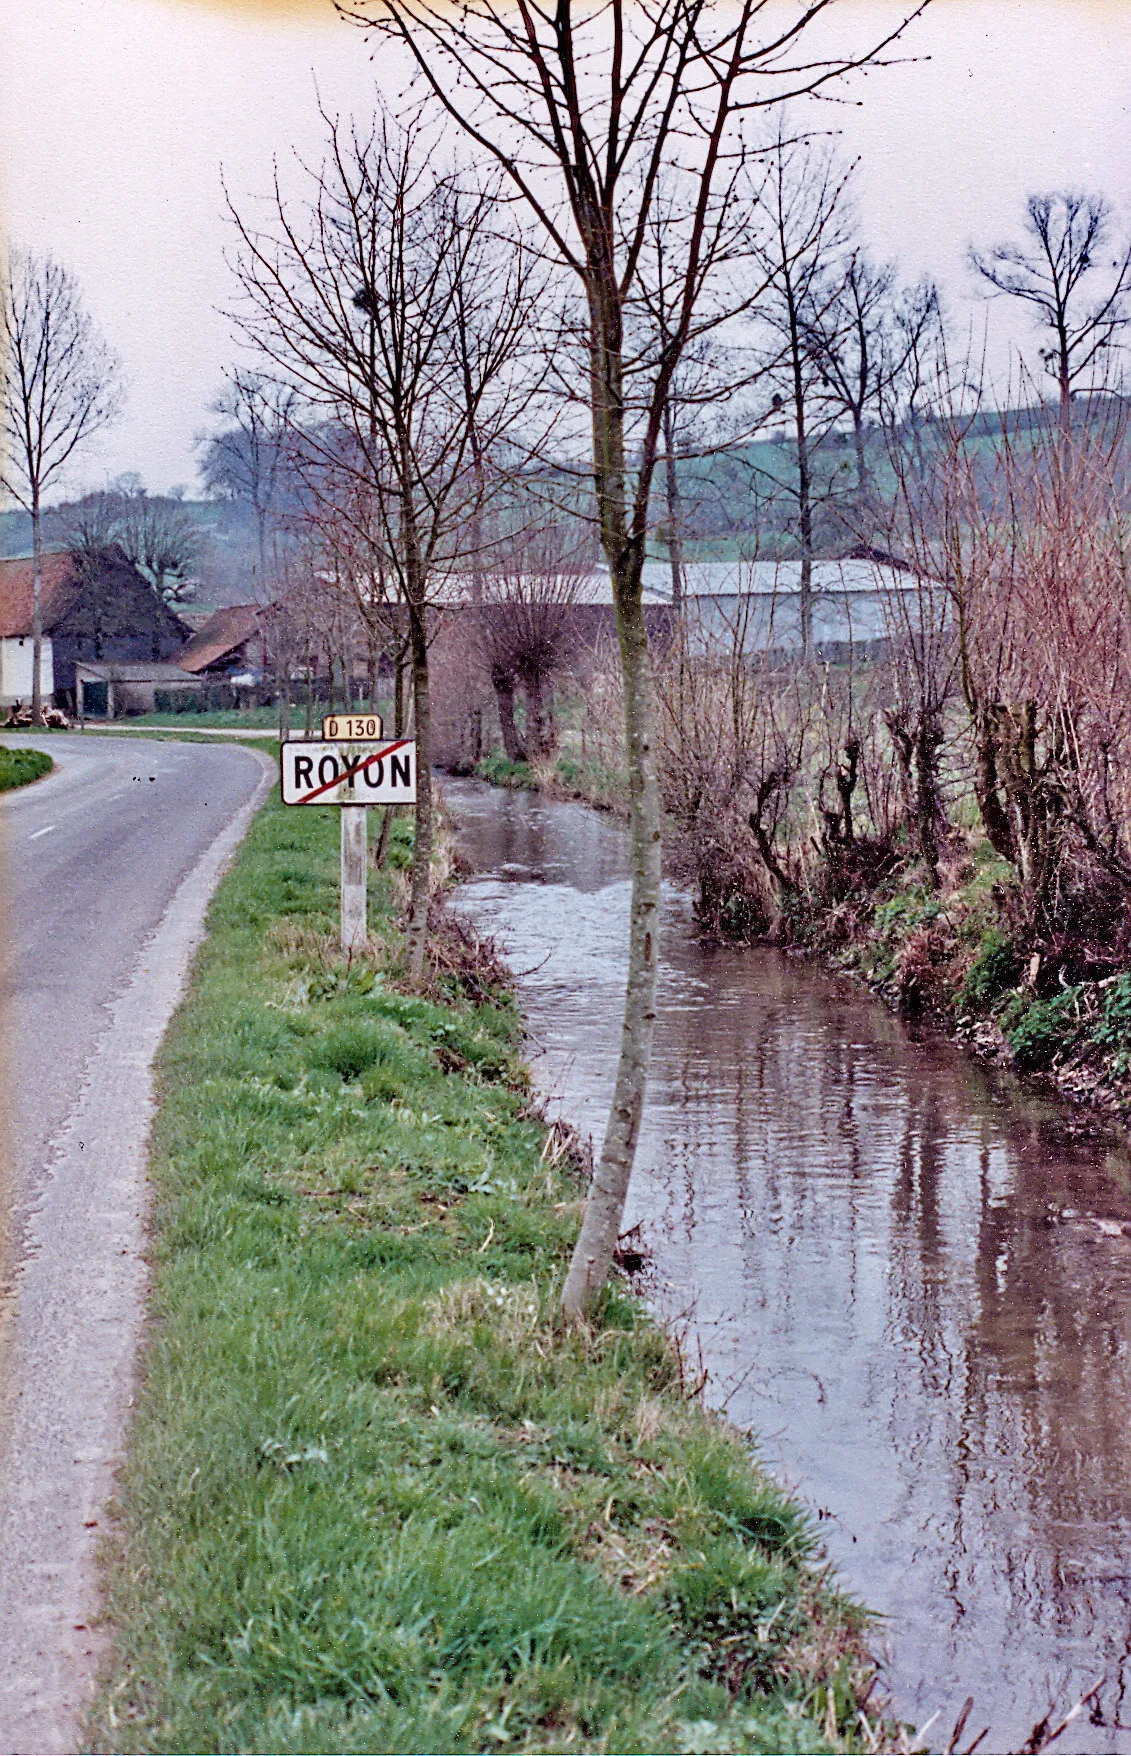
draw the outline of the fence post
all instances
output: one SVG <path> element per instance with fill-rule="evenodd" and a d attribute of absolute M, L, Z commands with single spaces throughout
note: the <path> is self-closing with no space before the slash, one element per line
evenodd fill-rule
<path fill-rule="evenodd" d="M 367 938 L 367 808 L 363 805 L 344 805 L 339 808 L 341 827 L 341 948 L 347 955 L 364 949 Z"/>

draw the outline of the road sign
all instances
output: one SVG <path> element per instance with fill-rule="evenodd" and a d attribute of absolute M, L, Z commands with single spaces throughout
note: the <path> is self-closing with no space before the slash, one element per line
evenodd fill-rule
<path fill-rule="evenodd" d="M 322 723 L 322 736 L 325 741 L 369 741 L 380 740 L 384 736 L 382 715 L 374 713 L 361 714 L 332 714 L 324 717 Z"/>
<path fill-rule="evenodd" d="M 410 804 L 416 801 L 416 740 L 404 739 L 392 742 L 320 742 L 305 740 L 288 741 L 281 745 L 282 802 L 287 805 L 336 805 L 345 806 Z"/>

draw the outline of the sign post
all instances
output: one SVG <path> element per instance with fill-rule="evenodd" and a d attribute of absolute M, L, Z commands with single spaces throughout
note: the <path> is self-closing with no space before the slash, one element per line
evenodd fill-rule
<path fill-rule="evenodd" d="M 367 817 L 363 804 L 343 805 L 341 810 L 340 875 L 341 949 L 347 955 L 364 948 L 367 936 Z"/>
<path fill-rule="evenodd" d="M 416 741 L 407 738 L 391 742 L 296 739 L 280 745 L 282 799 L 285 806 L 334 805 L 341 807 L 340 879 L 341 893 L 341 947 L 347 955 L 364 948 L 367 934 L 367 821 L 364 807 L 373 804 L 406 804 L 416 802 Z"/>

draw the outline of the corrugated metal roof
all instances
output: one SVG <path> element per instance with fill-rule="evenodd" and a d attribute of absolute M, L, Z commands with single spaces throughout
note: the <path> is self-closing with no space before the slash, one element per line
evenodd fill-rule
<path fill-rule="evenodd" d="M 748 596 L 781 600 L 800 594 L 801 560 L 775 561 L 693 562 L 683 564 L 684 596 L 690 600 Z M 917 588 L 916 575 L 904 569 L 867 559 L 831 559 L 812 562 L 811 588 L 814 595 L 842 596 L 849 593 L 906 592 Z M 603 568 L 581 576 L 560 593 L 562 600 L 580 605 L 611 606 L 613 602 L 610 574 Z M 658 606 L 672 603 L 672 575 L 669 561 L 650 559 L 643 564 L 643 597 L 645 604 Z M 472 602 L 472 583 L 470 575 L 453 575 L 429 594 L 432 601 L 443 606 Z"/>
<path fill-rule="evenodd" d="M 197 684 L 201 681 L 196 674 L 184 670 L 178 665 L 170 662 L 98 661 L 78 660 L 75 665 L 76 675 L 87 681 L 107 681 L 129 683 L 172 683 L 179 682 Z"/>

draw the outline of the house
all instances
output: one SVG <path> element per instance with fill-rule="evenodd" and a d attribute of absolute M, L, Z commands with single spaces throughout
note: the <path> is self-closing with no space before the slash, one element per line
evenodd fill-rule
<path fill-rule="evenodd" d="M 42 651 L 40 688 L 44 699 L 75 709 L 75 664 L 155 666 L 178 658 L 188 632 L 175 613 L 164 603 L 116 544 L 91 554 L 49 553 L 41 558 Z M 33 563 L 28 557 L 0 560 L 0 705 L 29 700 L 31 693 Z M 120 698 L 122 707 L 152 705 L 124 689 Z"/>
<path fill-rule="evenodd" d="M 178 664 L 184 670 L 203 678 L 236 682 L 243 677 L 250 682 L 261 680 L 267 663 L 266 644 L 261 626 L 260 609 L 256 603 L 242 603 L 218 609 L 202 624 L 198 626 L 178 656 Z"/>

